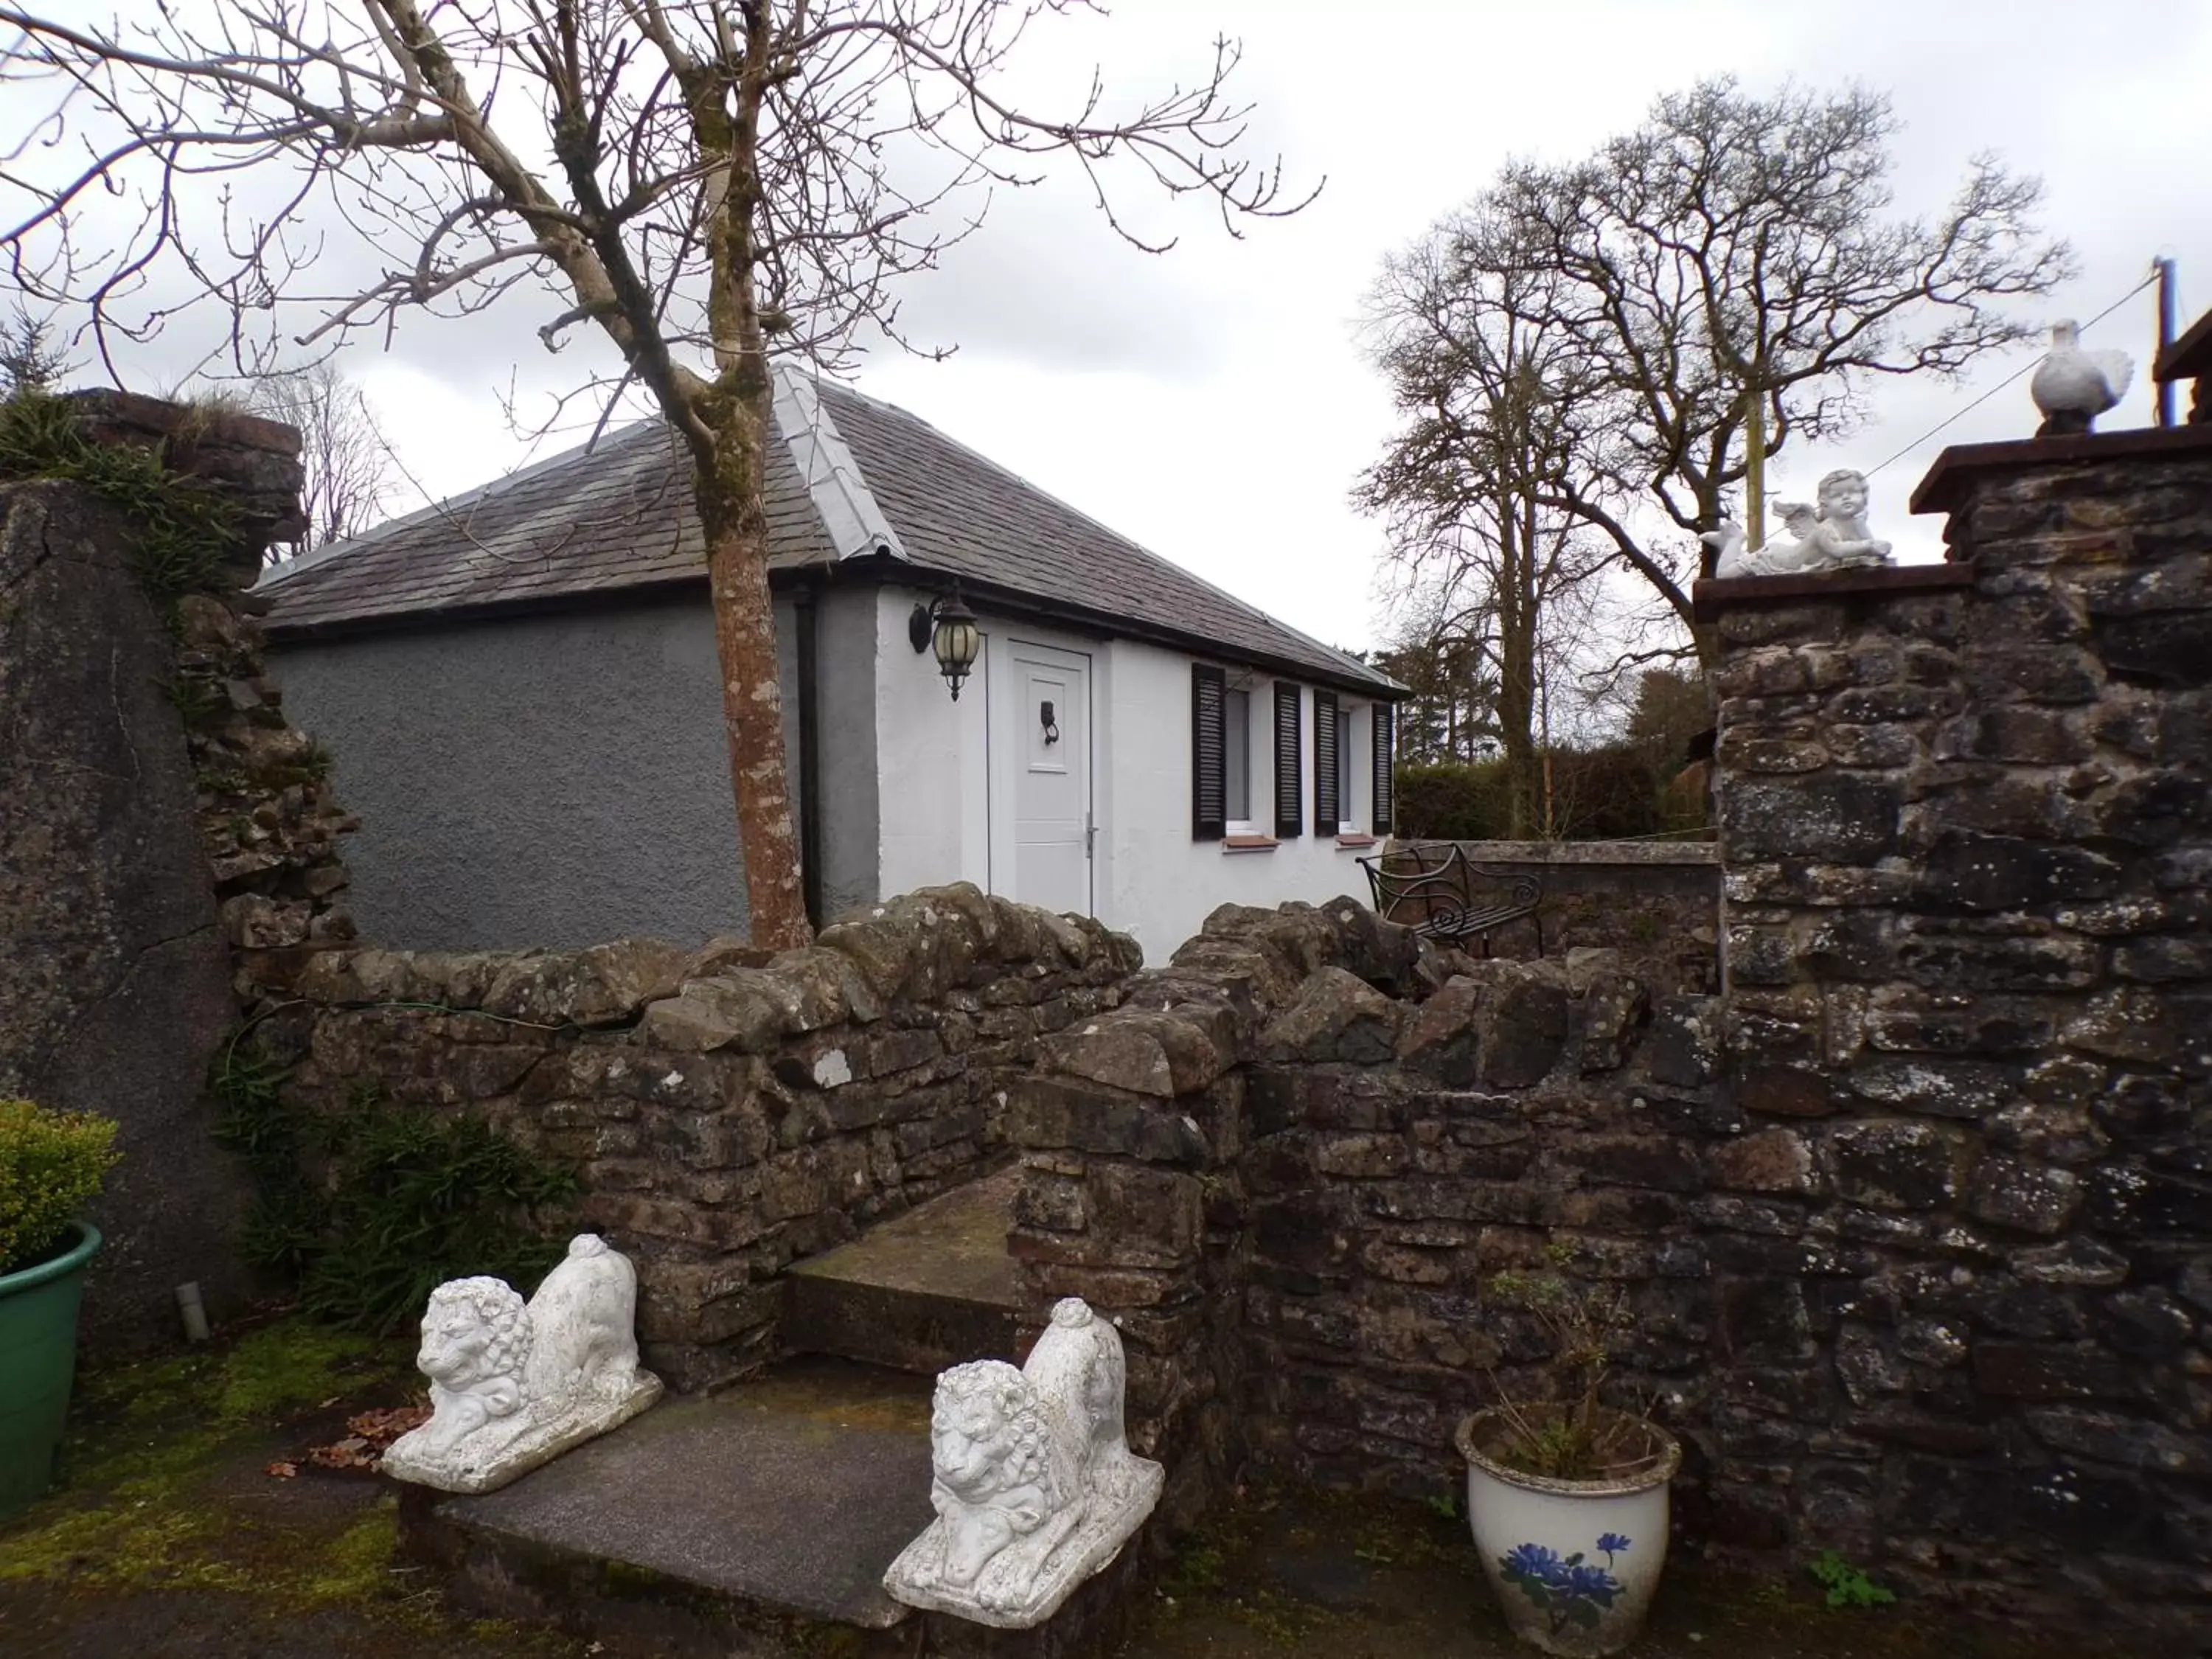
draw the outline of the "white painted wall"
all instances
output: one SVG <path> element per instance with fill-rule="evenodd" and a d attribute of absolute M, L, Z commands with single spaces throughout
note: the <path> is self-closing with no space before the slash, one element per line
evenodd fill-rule
<path fill-rule="evenodd" d="M 1265 851 L 1228 851 L 1224 843 L 1192 839 L 1191 657 L 1127 640 L 1109 646 L 1110 692 L 1096 693 L 1102 713 L 1099 754 L 1111 807 L 1101 812 L 1100 919 L 1139 939 L 1151 963 L 1163 962 L 1222 902 L 1271 906 L 1292 899 L 1318 903 L 1346 893 L 1364 896 L 1367 888 L 1353 849 L 1340 848 L 1334 834 L 1316 834 L 1312 820 L 1313 714 L 1310 686 L 1305 690 L 1301 789 L 1305 833 Z M 1273 679 L 1255 672 L 1250 676 L 1251 806 L 1257 828 L 1265 834 L 1273 829 Z M 1363 830 L 1370 826 L 1371 723 L 1370 704 L 1340 693 L 1352 763 L 1348 820 Z"/>
<path fill-rule="evenodd" d="M 986 710 L 989 696 L 989 635 L 995 627 L 986 618 L 986 652 L 955 702 L 930 651 L 915 652 L 908 634 L 910 612 L 926 595 L 886 585 L 877 591 L 875 700 L 880 834 L 880 896 L 888 896 L 961 878 L 985 886 L 989 883 Z"/>
<path fill-rule="evenodd" d="M 948 696 L 932 653 L 913 651 L 908 618 L 923 593 L 885 586 L 878 591 L 874 685 L 879 774 L 882 895 L 960 878 L 1012 896 L 1014 772 L 1022 748 L 1011 738 L 1030 712 L 1016 707 L 1010 652 L 1022 641 L 1088 656 L 1091 665 L 1093 812 L 1098 826 L 1092 875 L 1095 914 L 1143 944 L 1149 962 L 1162 962 L 1224 902 L 1271 906 L 1293 898 L 1319 903 L 1344 893 L 1366 894 L 1364 874 L 1333 832 L 1317 834 L 1312 822 L 1313 714 L 1311 687 L 1305 688 L 1300 792 L 1306 833 L 1264 851 L 1234 851 L 1192 838 L 1190 656 L 1149 645 L 1089 637 L 980 611 L 983 653 L 957 705 Z M 1259 830 L 1273 832 L 1273 679 L 1250 674 L 1250 802 Z M 1369 703 L 1340 693 L 1352 766 L 1346 821 L 1363 831 L 1371 825 L 1371 718 Z"/>

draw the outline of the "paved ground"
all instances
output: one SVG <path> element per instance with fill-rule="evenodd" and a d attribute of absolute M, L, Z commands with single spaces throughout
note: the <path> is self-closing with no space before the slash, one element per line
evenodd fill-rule
<path fill-rule="evenodd" d="M 590 1649 L 542 1632 L 454 1620 L 426 1575 L 395 1560 L 392 1504 L 373 1478 L 301 1468 L 289 1480 L 265 1472 L 341 1435 L 349 1412 L 407 1397 L 406 1345 L 374 1345 L 276 1323 L 223 1354 L 204 1354 L 87 1379 L 71 1447 L 68 1490 L 0 1528 L 0 1655 L 21 1659 L 586 1659 Z M 1308 1497 L 1277 1502 L 1255 1493 L 1188 1549 L 1123 1652 L 1136 1659 L 1522 1659 L 1490 1603 L 1462 1524 L 1415 1505 Z M 1933 1618 L 1912 1607 L 1830 1613 L 1811 1585 L 1722 1577 L 1676 1563 L 1635 1659 L 2091 1659 L 2081 1644 L 2044 1645 Z"/>

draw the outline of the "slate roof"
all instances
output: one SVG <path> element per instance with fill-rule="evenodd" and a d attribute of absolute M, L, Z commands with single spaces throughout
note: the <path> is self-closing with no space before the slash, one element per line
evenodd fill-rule
<path fill-rule="evenodd" d="M 261 586 L 273 605 L 267 621 L 275 636 L 350 630 L 361 626 L 703 578 L 703 544 L 689 493 L 689 455 L 660 422 L 646 421 L 562 454 L 272 571 Z M 903 410 L 827 380 L 816 383 L 820 404 L 913 566 L 1111 622 L 1181 635 L 1215 653 L 1387 695 L 1398 688 L 1383 674 L 1292 629 L 1121 536 Z M 829 564 L 838 557 L 786 444 L 771 443 L 767 489 L 772 569 Z"/>

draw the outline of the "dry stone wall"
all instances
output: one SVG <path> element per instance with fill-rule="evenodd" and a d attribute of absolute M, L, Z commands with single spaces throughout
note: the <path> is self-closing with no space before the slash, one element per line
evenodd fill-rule
<path fill-rule="evenodd" d="M 1685 1437 L 1678 1516 L 1687 1543 L 1768 1558 L 1833 1548 L 1911 1589 L 2176 1651 L 2212 1623 L 2212 441 L 2200 434 L 1957 452 L 1922 494 L 1952 514 L 1950 567 L 1708 599 L 1719 643 L 1718 803 L 1725 956 L 1719 995 L 1675 995 L 1644 963 L 1587 951 L 1534 962 L 1425 963 L 1354 913 L 1218 913 L 1164 973 L 1132 981 L 1124 1009 L 1060 1036 L 1013 1097 L 1027 1174 L 1018 1249 L 1039 1297 L 1073 1289 L 1114 1310 L 1129 1331 L 1135 1426 L 1190 1492 L 1241 1459 L 1303 1478 L 1440 1492 L 1453 1478 L 1452 1425 L 1498 1388 L 1539 1384 L 1539 1335 L 1484 1288 L 1563 1242 L 1585 1272 L 1621 1283 L 1637 1315 L 1614 1382 Z"/>
<path fill-rule="evenodd" d="M 1254 1164 L 1253 1067 L 1263 1055 L 1262 1039 L 1312 976 L 1410 995 L 1443 983 L 1468 958 L 1434 948 L 1346 897 L 1322 908 L 1293 903 L 1274 912 L 1227 905 L 1164 967 L 1130 979 L 1120 1010 L 1077 1024 L 1044 1043 L 1036 1070 L 1012 1085 L 1008 1137 L 1021 1152 L 1024 1171 L 1012 1247 L 1035 1310 L 1061 1296 L 1081 1295 L 1118 1322 L 1128 1356 L 1128 1426 L 1132 1447 L 1167 1464 L 1170 1480 L 1161 1508 L 1170 1527 L 1192 1519 L 1246 1460 L 1247 1293 L 1254 1221 L 1248 1191 Z M 1388 1059 L 1388 1042 L 1364 1054 L 1370 1062 Z"/>
<path fill-rule="evenodd" d="M 1953 452 L 1922 488 L 1922 506 L 1948 507 L 1955 589 L 1918 595 L 1856 592 L 1722 610 L 1718 807 L 1726 878 L 1729 1067 L 1736 1103 L 1777 1145 L 1802 1144 L 1826 1212 L 1850 1224 L 1825 1300 L 1834 1368 L 1820 1385 L 1854 1440 L 1879 1449 L 1856 1477 L 1835 1476 L 1816 1509 L 1777 1462 L 1764 1504 L 1774 1518 L 1872 1529 L 1929 1575 L 1966 1566 L 2001 1578 L 2187 1604 L 2212 1619 L 2212 445 L 2203 434 L 2165 433 Z"/>
<path fill-rule="evenodd" d="M 784 1267 L 849 1239 L 860 1228 L 1005 1163 L 1006 1091 L 1048 1034 L 1113 1006 L 1141 954 L 1132 939 L 961 887 L 925 890 L 824 928 L 816 946 L 769 957 L 731 940 L 694 951 L 649 941 L 624 941 L 574 952 L 433 954 L 365 949 L 316 951 L 258 1031 L 270 1058 L 290 1068 L 284 1097 L 299 1111 L 337 1111 L 360 1087 L 398 1103 L 474 1115 L 578 1172 L 583 1188 L 575 1221 L 605 1233 L 641 1270 L 640 1334 L 647 1362 L 680 1389 L 714 1386 L 774 1356 Z"/>
<path fill-rule="evenodd" d="M 1717 849 L 1708 842 L 1463 842 L 1458 844 L 1468 860 L 1509 884 L 1525 876 L 1541 882 L 1544 898 L 1539 915 L 1510 924 L 1490 935 L 1484 951 L 1490 957 L 1524 961 L 1559 956 L 1576 949 L 1609 949 L 1644 982 L 1665 993 L 1709 993 L 1718 988 L 1720 872 Z M 1395 920 L 1414 920 L 1418 907 L 1406 906 L 1393 913 Z"/>
<path fill-rule="evenodd" d="M 2212 1513 L 2212 1445 L 2204 1398 L 2211 1253 L 2201 1211 L 2145 1231 L 2085 1207 L 2084 1194 L 2136 1191 L 2139 1152 L 2086 1118 L 2068 1138 L 1948 1116 L 1942 1096 L 1844 1098 L 1819 1118 L 1755 1106 L 1729 1043 L 1733 1021 L 1720 997 L 1656 995 L 1604 951 L 1534 963 L 1442 960 L 1367 918 L 1369 945 L 1351 947 L 1329 911 L 1219 912 L 1168 969 L 1130 981 L 1123 1007 L 1048 1042 L 1038 1073 L 1014 1085 L 1011 1131 L 1026 1167 L 1017 1249 L 1036 1301 L 1082 1293 L 1121 1320 L 1129 1347 L 1132 1440 L 1170 1465 L 1170 1516 L 1191 1512 L 1232 1468 L 1439 1497 L 1457 1480 L 1452 1427 L 1504 1388 L 1540 1393 L 1547 1353 L 1541 1331 L 1486 1287 L 1564 1243 L 1579 1273 L 1622 1285 L 1634 1316 L 1611 1387 L 1681 1434 L 1688 1453 L 1675 1495 L 1684 1543 L 1765 1561 L 1835 1548 L 1898 1583 L 2019 1618 L 2167 1634 L 2192 1628 L 2212 1601 L 2203 1536 Z"/>

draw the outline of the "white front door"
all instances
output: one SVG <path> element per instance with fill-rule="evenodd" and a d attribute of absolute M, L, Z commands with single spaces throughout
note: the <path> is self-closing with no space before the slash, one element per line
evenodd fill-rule
<path fill-rule="evenodd" d="M 1015 760 L 1013 898 L 1056 912 L 1091 913 L 1092 793 L 1091 711 L 1091 659 L 1089 655 L 1017 641 L 1011 642 L 1014 688 L 1009 734 Z"/>

